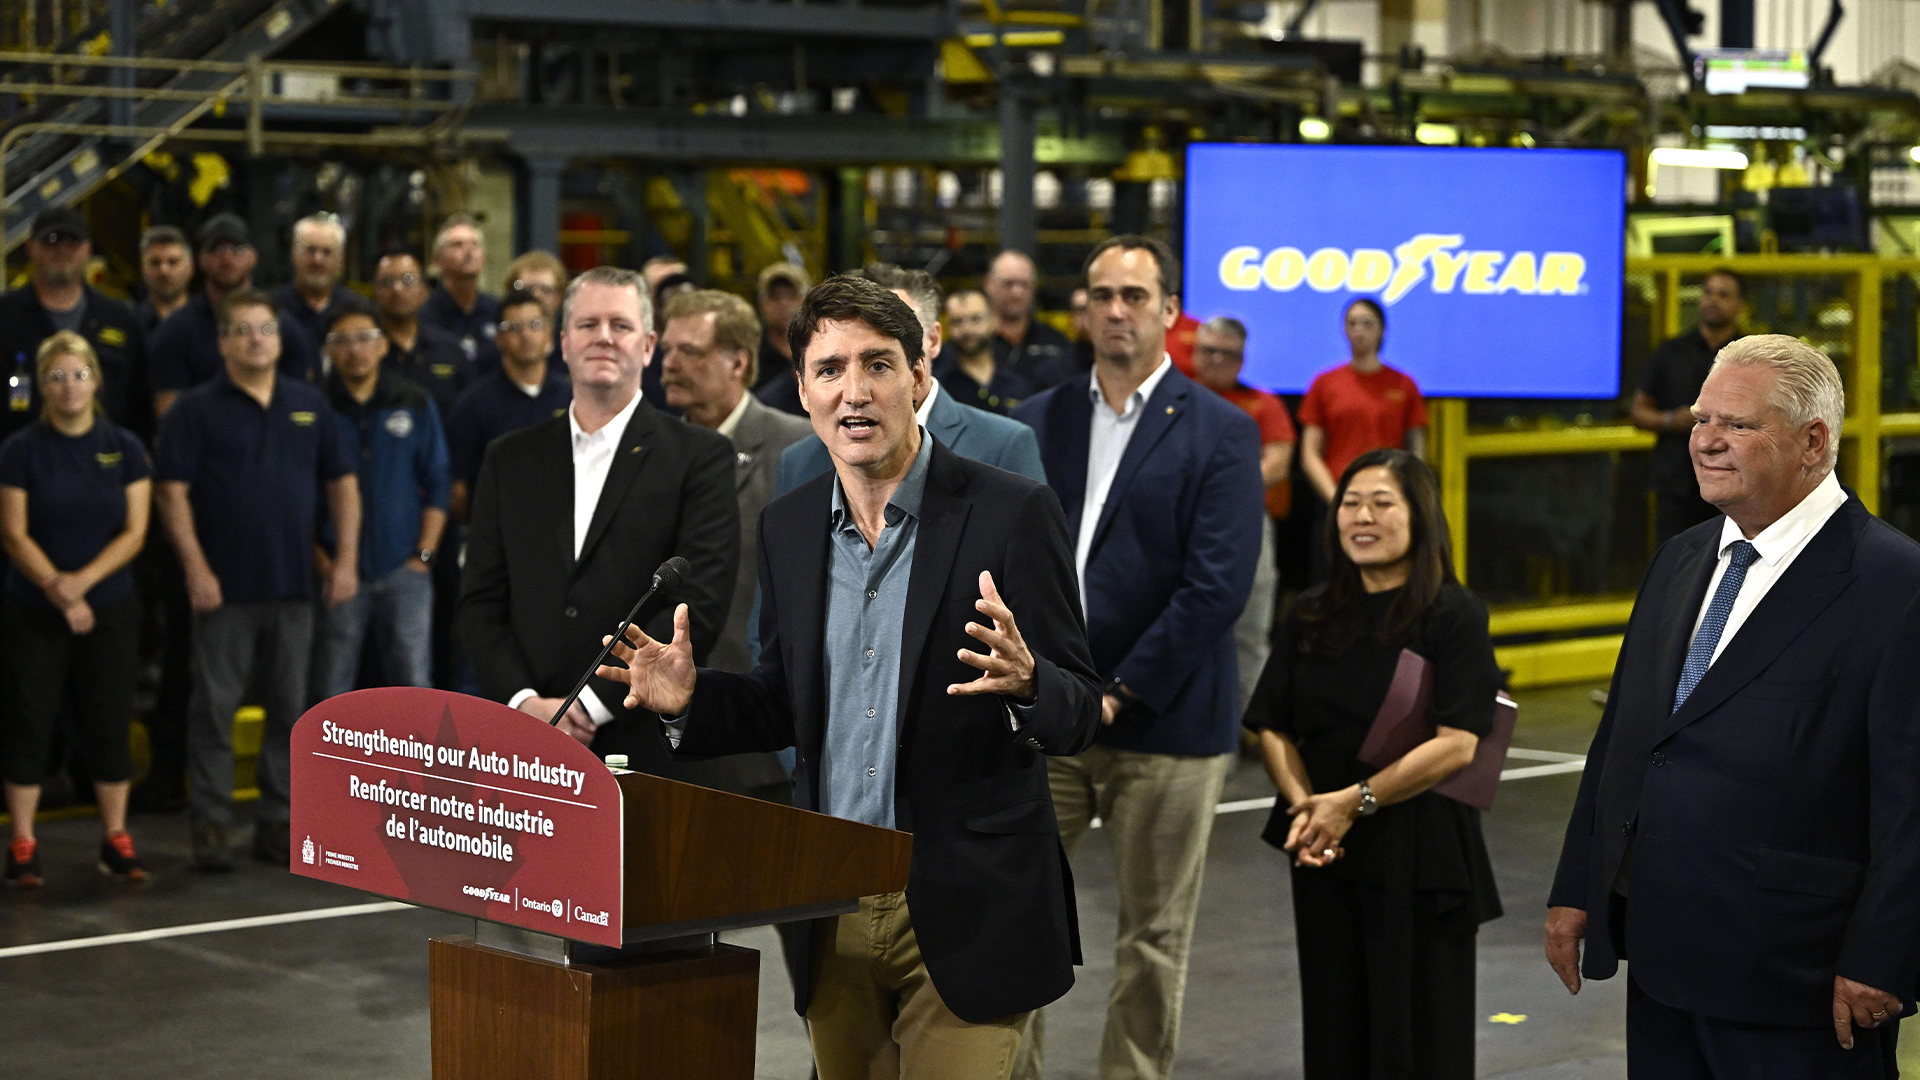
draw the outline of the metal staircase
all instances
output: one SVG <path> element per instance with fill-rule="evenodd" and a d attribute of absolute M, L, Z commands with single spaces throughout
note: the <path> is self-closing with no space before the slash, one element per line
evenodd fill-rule
<path fill-rule="evenodd" d="M 262 96 L 264 72 L 259 62 L 331 12 L 341 0 L 218 0 L 202 4 L 169 3 L 154 10 L 135 34 L 140 59 L 48 53 L 0 53 L 0 93 L 30 98 L 35 104 L 0 130 L 0 193 L 4 193 L 0 255 L 25 240 L 32 216 L 47 207 L 73 205 L 169 138 L 210 113 L 220 114 L 231 99 Z M 95 20 L 61 44 L 78 45 L 99 39 Z M 111 85 L 111 71 L 132 69 L 137 77 Z M 257 136 L 258 108 L 249 109 L 248 124 Z M 114 124 L 114 103 L 131 100 Z M 73 69 L 85 73 L 78 78 L 60 78 Z"/>

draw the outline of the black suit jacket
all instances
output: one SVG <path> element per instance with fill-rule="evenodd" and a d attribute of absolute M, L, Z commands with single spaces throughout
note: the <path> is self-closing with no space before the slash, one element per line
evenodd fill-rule
<path fill-rule="evenodd" d="M 1695 527 L 1660 548 L 1643 581 L 1567 833 L 1550 903 L 1589 912 L 1584 972 L 1590 979 L 1610 978 L 1629 950 L 1634 980 L 1648 995 L 1670 1006 L 1747 1024 L 1829 1027 L 1834 976 L 1843 975 L 1911 1001 L 1920 967 L 1920 587 L 1920 548 L 1848 498 L 1763 598 L 1677 713 L 1671 701 L 1717 556 L 1722 519 Z M 1628 898 L 1623 905 L 1613 888 L 1629 841 Z"/>
<path fill-rule="evenodd" d="M 1071 875 L 1060 842 L 1043 757 L 1084 751 L 1098 726 L 1100 693 L 1088 655 L 1064 517 L 1050 489 L 1019 476 L 955 455 L 935 441 L 916 537 L 902 636 L 896 826 L 915 835 L 907 899 L 923 960 L 944 1002 L 961 1019 L 977 1022 L 1036 1009 L 1069 990 L 1080 949 Z M 701 669 L 678 752 L 696 755 L 797 747 L 795 806 L 818 810 L 820 758 L 827 719 L 822 664 L 830 558 L 830 503 L 834 475 L 819 476 L 766 506 L 760 523 L 761 657 L 748 675 Z M 990 570 L 1036 660 L 1037 698 L 1023 730 L 1013 733 L 1003 697 L 947 695 L 947 685 L 973 681 L 980 673 L 957 659 L 958 651 L 980 647 L 963 629 L 977 618 L 978 575 Z M 811 950 L 801 949 L 795 974 L 797 1008 L 804 1015 L 811 996 Z"/>
<path fill-rule="evenodd" d="M 462 644 L 487 697 L 504 702 L 527 686 L 544 696 L 563 697 L 649 585 L 655 568 L 673 554 L 685 557 L 693 569 L 672 601 L 689 603 L 694 654 L 703 658 L 719 636 L 727 614 L 738 557 L 738 511 L 734 491 L 734 451 L 723 436 L 656 413 L 643 399 L 637 406 L 617 448 L 578 561 L 573 556 L 573 474 L 570 425 L 566 414 L 499 438 L 487 450 L 474 491 L 458 617 Z M 654 713 L 636 718 L 622 707 L 627 687 L 595 677 L 589 685 L 617 719 L 600 729 L 594 749 L 627 751 L 637 769 L 675 776 L 659 743 Z M 662 641 L 671 637 L 671 603 L 662 604 L 645 627 Z"/>

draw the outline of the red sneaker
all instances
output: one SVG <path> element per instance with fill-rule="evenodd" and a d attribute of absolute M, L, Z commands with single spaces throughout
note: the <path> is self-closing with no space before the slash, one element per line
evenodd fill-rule
<path fill-rule="evenodd" d="M 128 882 L 144 881 L 148 875 L 137 855 L 129 833 L 123 830 L 108 835 L 102 842 L 98 866 L 101 872 Z"/>
<path fill-rule="evenodd" d="M 27 838 L 14 839 L 8 850 L 5 872 L 5 883 L 10 887 L 21 889 L 32 889 L 40 887 L 43 883 L 37 858 L 37 841 Z"/>

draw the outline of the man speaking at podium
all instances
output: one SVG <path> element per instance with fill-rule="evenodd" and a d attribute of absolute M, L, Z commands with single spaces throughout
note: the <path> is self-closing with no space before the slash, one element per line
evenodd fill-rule
<path fill-rule="evenodd" d="M 892 1077 L 1006 1080 L 1032 1012 L 1068 991 L 1080 953 L 1072 886 L 1052 807 L 1043 755 L 1077 754 L 1091 743 L 1100 712 L 1064 518 L 1052 491 L 1025 478 L 954 455 L 916 424 L 915 406 L 931 389 L 918 320 L 896 294 L 865 279 L 840 275 L 809 291 L 789 329 L 801 398 L 835 468 L 767 505 L 760 522 L 761 654 L 748 675 L 695 668 L 686 607 L 676 609 L 671 643 L 659 643 L 635 627 L 614 651 L 629 667 L 602 667 L 601 676 L 630 682 L 626 705 L 658 711 L 679 757 L 797 748 L 795 806 L 914 834 L 912 866 L 906 893 L 864 898 L 858 914 L 816 921 L 795 965 L 796 1005 L 807 1019 L 821 1080 Z"/>
<path fill-rule="evenodd" d="M 486 696 L 550 722 L 578 675 L 578 665 L 595 654 L 604 636 L 647 589 L 652 566 L 679 552 L 692 566 L 679 591 L 691 607 L 694 649 L 704 658 L 725 622 L 737 564 L 739 539 L 733 449 L 724 437 L 655 411 L 640 395 L 641 374 L 653 351 L 653 318 L 643 279 L 632 271 L 600 266 L 573 280 L 563 303 L 561 349 L 573 383 L 573 403 L 564 415 L 502 437 L 488 449 L 475 485 L 457 623 L 463 645 Z M 705 779 L 671 767 L 650 714 L 633 716 L 619 705 L 625 686 L 595 679 L 556 725 L 602 753 L 627 753 L 639 770 L 700 783 Z"/>

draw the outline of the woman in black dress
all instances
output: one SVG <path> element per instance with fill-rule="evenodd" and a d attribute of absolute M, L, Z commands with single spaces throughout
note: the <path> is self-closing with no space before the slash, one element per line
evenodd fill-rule
<path fill-rule="evenodd" d="M 1500 676 L 1494 661 L 1485 607 L 1457 583 L 1434 476 L 1420 459 L 1401 449 L 1369 451 L 1351 463 L 1337 485 L 1328 532 L 1330 580 L 1305 594 L 1289 613 L 1244 721 L 1259 735 L 1266 767 L 1281 794 L 1263 838 L 1293 854 L 1292 882 L 1301 979 L 1305 1070 L 1307 1080 L 1370 1080 L 1390 1077 L 1471 1078 L 1474 1074 L 1476 928 L 1501 913 L 1477 810 L 1427 790 L 1472 760 L 1479 738 L 1489 733 Z M 1387 693 L 1402 649 L 1409 649 L 1432 663 L 1434 736 L 1382 770 L 1365 765 L 1357 755 Z"/>

